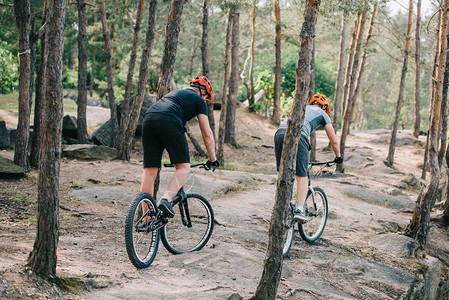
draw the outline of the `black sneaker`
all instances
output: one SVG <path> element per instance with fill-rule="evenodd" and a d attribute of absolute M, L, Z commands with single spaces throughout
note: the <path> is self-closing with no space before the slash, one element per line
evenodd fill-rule
<path fill-rule="evenodd" d="M 303 211 L 299 209 L 296 209 L 294 212 L 294 217 L 295 221 L 299 222 L 303 224 L 307 222 L 307 220 L 306 216 L 305 216 Z"/>
<path fill-rule="evenodd" d="M 165 215 L 172 218 L 175 214 L 174 209 L 173 211 L 172 205 L 167 199 L 163 198 L 162 198 L 160 203 L 158 207 Z"/>

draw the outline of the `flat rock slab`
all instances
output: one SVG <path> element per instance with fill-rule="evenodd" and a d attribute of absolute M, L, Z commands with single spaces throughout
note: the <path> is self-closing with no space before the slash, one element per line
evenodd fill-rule
<path fill-rule="evenodd" d="M 64 157 L 75 159 L 88 160 L 111 160 L 115 158 L 117 153 L 116 149 L 105 146 L 100 145 L 82 144 L 74 144 L 76 145 L 71 145 L 63 147 L 63 153 Z"/>
<path fill-rule="evenodd" d="M 25 176 L 25 172 L 24 172 L 23 168 L 17 165 L 12 161 L 6 158 L 0 157 L 0 178 L 5 179 L 10 179 L 21 178 Z"/>
<path fill-rule="evenodd" d="M 366 202 L 391 208 L 399 210 L 414 209 L 415 205 L 415 201 L 406 196 L 395 196 L 383 193 L 376 191 L 370 190 L 366 188 L 353 185 L 341 187 L 342 192 L 349 196 Z"/>
<path fill-rule="evenodd" d="M 128 189 L 120 186 L 103 186 L 101 187 L 95 187 L 86 189 L 76 190 L 71 193 L 71 196 L 83 201 L 92 201 L 119 200 L 131 194 L 132 194 Z"/>

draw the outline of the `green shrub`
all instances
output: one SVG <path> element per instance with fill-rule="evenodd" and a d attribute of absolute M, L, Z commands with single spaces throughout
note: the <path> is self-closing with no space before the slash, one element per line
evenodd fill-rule
<path fill-rule="evenodd" d="M 0 42 L 0 94 L 3 94 L 11 92 L 18 86 L 18 76 L 19 78 L 18 69 L 18 60 L 16 56 L 15 56 L 9 51 L 3 48 L 3 42 Z"/>

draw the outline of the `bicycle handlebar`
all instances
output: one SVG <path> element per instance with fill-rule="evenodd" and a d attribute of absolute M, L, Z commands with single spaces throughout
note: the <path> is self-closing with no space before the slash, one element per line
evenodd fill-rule
<path fill-rule="evenodd" d="M 215 168 L 209 168 L 206 163 L 198 163 L 196 164 L 191 164 L 190 166 L 191 168 L 196 167 L 200 167 L 205 169 L 206 170 L 210 170 L 215 171 Z M 165 163 L 164 166 L 165 167 L 174 167 L 174 164 Z"/>
<path fill-rule="evenodd" d="M 321 162 L 312 162 L 308 163 L 312 166 L 325 165 L 328 167 L 329 167 L 335 164 L 336 163 L 332 160 L 333 161 Z"/>

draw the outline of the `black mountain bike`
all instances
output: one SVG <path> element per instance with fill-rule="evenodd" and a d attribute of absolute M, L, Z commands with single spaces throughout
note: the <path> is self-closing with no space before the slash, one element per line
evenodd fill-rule
<path fill-rule="evenodd" d="M 198 194 L 186 194 L 182 186 L 173 200 L 173 208 L 176 214 L 173 218 L 168 218 L 163 212 L 159 210 L 153 197 L 147 193 L 140 193 L 133 201 L 130 205 L 125 224 L 125 242 L 128 256 L 133 265 L 138 268 L 145 268 L 150 266 L 156 255 L 159 244 L 159 235 L 163 244 L 168 251 L 175 254 L 197 251 L 201 249 L 205 246 L 212 234 L 214 223 L 214 214 L 210 203 L 202 196 Z M 192 164 L 191 167 L 201 167 L 207 170 L 210 170 L 205 163 Z M 165 164 L 166 168 L 174 165 Z"/>
<path fill-rule="evenodd" d="M 327 162 L 313 162 L 309 163 L 307 172 L 308 180 L 308 191 L 304 207 L 304 213 L 307 219 L 307 222 L 303 224 L 294 220 L 294 212 L 296 205 L 291 201 L 289 211 L 287 223 L 289 225 L 285 237 L 285 241 L 283 249 L 283 257 L 285 258 L 289 254 L 295 234 L 295 226 L 304 240 L 309 243 L 313 243 L 319 239 L 325 228 L 328 216 L 328 203 L 326 194 L 320 187 L 311 187 L 310 172 L 313 166 L 323 166 L 315 176 L 321 173 L 324 167 L 329 167 L 335 164 L 334 160 Z"/>

